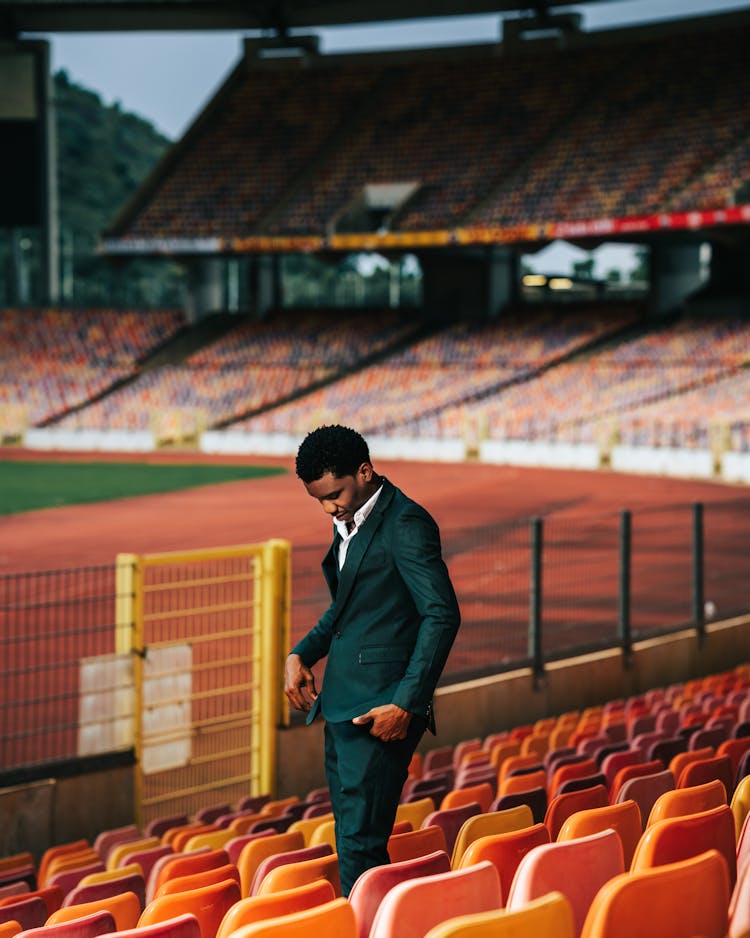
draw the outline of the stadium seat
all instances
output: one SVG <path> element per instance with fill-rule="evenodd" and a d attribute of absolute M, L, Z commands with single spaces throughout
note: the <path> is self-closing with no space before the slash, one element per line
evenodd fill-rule
<path fill-rule="evenodd" d="M 640 811 L 635 801 L 630 800 L 602 807 L 584 809 L 569 816 L 563 824 L 558 834 L 557 841 L 561 842 L 573 840 L 594 834 L 610 828 L 616 831 L 621 841 L 625 867 L 629 868 L 636 848 L 642 835 L 642 825 Z"/>
<path fill-rule="evenodd" d="M 101 910 L 82 917 L 54 924 L 46 924 L 38 928 L 29 929 L 24 933 L 26 938 L 96 938 L 100 935 L 114 933 L 116 926 L 113 914 L 105 910 Z M 12 936 L 5 934 L 2 938 L 12 938 Z"/>
<path fill-rule="evenodd" d="M 528 828 L 532 826 L 534 821 L 531 809 L 524 804 L 517 807 L 475 815 L 467 819 L 460 828 L 455 841 L 451 859 L 451 867 L 455 869 L 460 865 L 462 857 L 468 847 L 476 840 L 482 837 Z"/>
<path fill-rule="evenodd" d="M 468 802 L 452 808 L 438 810 L 429 814 L 422 823 L 422 828 L 437 826 L 441 828 L 445 837 L 445 850 L 451 857 L 454 849 L 456 839 L 461 828 L 465 821 L 474 816 L 483 813 L 478 802 Z"/>
<path fill-rule="evenodd" d="M 392 864 L 416 858 L 439 851 L 447 852 L 446 836 L 443 828 L 438 825 L 430 825 L 426 827 L 390 836 L 387 844 L 388 854 Z"/>
<path fill-rule="evenodd" d="M 401 882 L 392 887 L 385 895 L 375 916 L 370 933 L 372 938 L 417 938 L 425 935 L 433 926 L 459 915 L 499 909 L 501 905 L 500 883 L 495 867 L 489 862 L 484 861 L 470 867 L 445 873 L 440 873 Z"/>
<path fill-rule="evenodd" d="M 711 850 L 681 861 L 645 870 L 621 874 L 604 885 L 594 897 L 581 933 L 581 938 L 632 938 L 634 934 L 657 935 L 661 938 L 693 938 L 698 935 L 708 938 L 725 938 L 728 924 L 729 884 L 725 862 L 717 851 Z"/>
<path fill-rule="evenodd" d="M 103 910 L 111 913 L 114 919 L 117 932 L 135 927 L 141 914 L 141 904 L 136 894 L 132 892 L 124 892 L 82 903 L 61 907 L 46 920 L 46 925 L 54 925 L 86 917 L 92 914 Z"/>
<path fill-rule="evenodd" d="M 300 911 L 330 902 L 336 897 L 332 884 L 327 879 L 319 879 L 291 889 L 274 893 L 264 896 L 253 896 L 241 899 L 228 910 L 221 923 L 216 938 L 227 938 L 243 926 Z"/>
<path fill-rule="evenodd" d="M 214 938 L 226 913 L 240 898 L 240 890 L 234 879 L 225 881 L 196 889 L 159 897 L 149 902 L 137 922 L 138 928 L 157 925 L 186 914 L 194 916 L 199 921 L 201 938 Z"/>
<path fill-rule="evenodd" d="M 336 896 L 341 896 L 341 887 L 337 854 L 333 853 L 311 859 L 285 863 L 269 871 L 257 887 L 256 895 L 266 895 L 294 888 L 321 878 L 327 879 L 332 885 Z"/>
<path fill-rule="evenodd" d="M 289 913 L 276 918 L 271 918 L 241 927 L 233 934 L 238 938 L 309 938 L 310 934 L 330 935 L 336 938 L 356 938 L 357 934 L 356 923 L 351 905 L 346 899 L 336 898 L 330 902 L 324 903 L 301 911 Z"/>
<path fill-rule="evenodd" d="M 540 935 L 554 935 L 558 938 L 576 938 L 570 904 L 562 893 L 552 892 L 516 910 L 501 910 L 458 916 L 435 926 L 428 932 L 425 938 L 536 938 Z"/>
<path fill-rule="evenodd" d="M 544 822 L 549 832 L 551 840 L 556 840 L 561 828 L 568 817 L 577 812 L 585 809 L 608 806 L 609 802 L 607 790 L 604 786 L 596 786 L 579 791 L 561 794 L 552 799 L 549 803 L 545 816 Z"/>
<path fill-rule="evenodd" d="M 574 934 L 579 935 L 591 904 L 596 894 L 603 885 L 616 876 L 625 872 L 622 844 L 619 836 L 613 829 L 605 829 L 596 833 L 564 842 L 551 843 L 534 848 L 521 859 L 515 874 L 507 897 L 506 908 L 510 911 L 521 910 L 527 903 L 554 891 L 561 892 L 570 901 L 574 923 Z"/>
<path fill-rule="evenodd" d="M 482 837 L 475 840 L 467 847 L 458 863 L 458 868 L 466 868 L 483 861 L 489 861 L 495 866 L 500 880 L 502 897 L 505 902 L 520 860 L 533 848 L 550 842 L 549 833 L 544 824 L 538 823 L 523 829 Z"/>
<path fill-rule="evenodd" d="M 659 796 L 647 817 L 647 825 L 667 818 L 702 812 L 728 803 L 723 785 L 719 780 L 713 781 L 698 785 L 669 790 Z"/>
<path fill-rule="evenodd" d="M 261 882 L 270 871 L 286 863 L 294 863 L 306 860 L 311 860 L 332 856 L 334 851 L 329 844 L 322 844 L 312 847 L 304 847 L 300 849 L 274 854 L 263 859 L 257 869 L 250 888 L 250 896 L 257 895 Z"/>
<path fill-rule="evenodd" d="M 725 859 L 730 889 L 734 887 L 737 872 L 736 859 L 736 847 L 733 818 L 729 806 L 722 805 L 703 812 L 668 818 L 655 822 L 647 827 L 638 843 L 631 865 L 632 871 L 639 871 L 687 859 L 710 849 L 715 850 Z"/>
<path fill-rule="evenodd" d="M 400 882 L 450 871 L 450 859 L 443 849 L 432 853 L 372 868 L 361 874 L 353 885 L 348 898 L 354 910 L 358 929 L 358 938 L 368 938 L 376 914 L 387 892 Z"/>

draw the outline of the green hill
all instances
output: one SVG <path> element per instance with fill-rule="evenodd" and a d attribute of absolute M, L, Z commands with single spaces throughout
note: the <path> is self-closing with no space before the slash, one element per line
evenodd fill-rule
<path fill-rule="evenodd" d="M 64 70 L 54 76 L 55 114 L 58 157 L 58 193 L 64 278 L 73 274 L 73 300 L 76 304 L 149 305 L 171 305 L 179 301 L 179 270 L 167 262 L 136 260 L 116 265 L 96 256 L 98 234 L 109 224 L 171 143 L 147 121 L 134 114 L 122 111 L 118 103 L 105 105 L 97 93 L 73 83 Z M 63 284 L 67 293 L 70 289 L 70 282 Z"/>

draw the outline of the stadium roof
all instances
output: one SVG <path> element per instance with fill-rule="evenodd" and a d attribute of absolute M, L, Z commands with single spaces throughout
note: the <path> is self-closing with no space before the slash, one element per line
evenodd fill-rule
<path fill-rule="evenodd" d="M 308 0 L 0 0 L 0 33 L 17 35 L 26 32 L 223 29 L 284 31 L 312 27 L 517 11 L 544 14 L 557 8 L 571 5 L 563 0 L 447 0 Z M 581 3 L 613 2 L 611 0 L 577 0 Z"/>

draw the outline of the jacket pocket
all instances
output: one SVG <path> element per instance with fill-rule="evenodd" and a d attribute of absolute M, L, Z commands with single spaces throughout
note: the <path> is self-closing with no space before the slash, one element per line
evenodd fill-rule
<path fill-rule="evenodd" d="M 407 646 L 399 645 L 369 645 L 361 648 L 358 655 L 358 660 L 361 665 L 387 663 L 405 663 L 409 661 L 411 652 Z"/>

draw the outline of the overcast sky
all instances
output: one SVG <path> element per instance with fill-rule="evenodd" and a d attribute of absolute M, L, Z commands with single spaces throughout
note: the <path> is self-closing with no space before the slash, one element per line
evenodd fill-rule
<path fill-rule="evenodd" d="M 195 33 L 191 32 L 121 33 L 74 34 L 62 33 L 51 35 L 53 70 L 65 69 L 74 81 L 99 92 L 105 103 L 119 102 L 123 108 L 145 117 L 172 140 L 180 136 L 236 63 L 241 53 L 242 32 Z M 500 15 L 490 15 L 320 29 L 321 51 L 325 53 L 372 49 L 396 48 L 492 41 L 500 35 Z M 750 0 L 613 0 L 577 7 L 584 16 L 583 29 L 592 30 L 613 26 L 701 13 L 750 8 Z"/>

